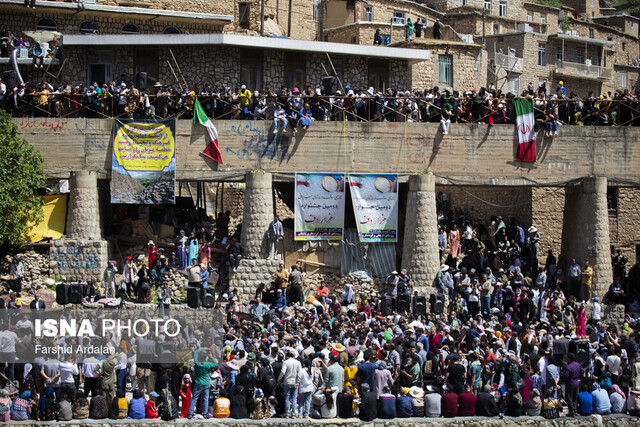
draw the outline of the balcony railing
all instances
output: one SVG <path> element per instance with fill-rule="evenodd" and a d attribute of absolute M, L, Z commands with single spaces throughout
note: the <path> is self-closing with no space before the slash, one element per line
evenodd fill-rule
<path fill-rule="evenodd" d="M 576 63 L 558 60 L 555 65 L 555 73 L 573 77 L 583 78 L 604 79 L 612 79 L 612 70 L 601 66 L 594 65 L 588 66 L 581 63 Z"/>
<path fill-rule="evenodd" d="M 496 65 L 504 67 L 507 71 L 520 73 L 523 71 L 523 67 L 524 59 L 513 56 L 505 55 L 501 53 L 494 53 L 494 61 Z"/>

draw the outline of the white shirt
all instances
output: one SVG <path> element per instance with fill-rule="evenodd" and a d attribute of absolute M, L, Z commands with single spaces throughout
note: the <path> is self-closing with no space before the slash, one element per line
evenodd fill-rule
<path fill-rule="evenodd" d="M 78 375 L 78 369 L 76 365 L 68 362 L 61 362 L 59 365 L 60 378 L 60 382 L 64 384 L 67 383 L 74 383 L 74 375 Z"/>
<path fill-rule="evenodd" d="M 600 320 L 601 318 L 601 307 L 599 303 L 598 302 L 594 302 L 592 308 L 592 319 L 595 320 Z"/>
<path fill-rule="evenodd" d="M 99 364 L 97 360 L 94 362 L 89 362 L 85 360 L 82 365 L 81 368 L 82 376 L 88 378 L 94 378 L 98 377 L 98 374 L 94 372 L 95 367 Z"/>
<path fill-rule="evenodd" d="M 0 100 L 4 99 L 4 95 L 6 94 L 6 86 L 5 84 L 0 82 Z"/>

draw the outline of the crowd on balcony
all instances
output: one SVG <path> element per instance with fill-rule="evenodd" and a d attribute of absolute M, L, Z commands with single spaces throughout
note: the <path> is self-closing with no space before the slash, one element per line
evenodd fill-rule
<path fill-rule="evenodd" d="M 535 87 L 531 82 L 521 94 L 505 93 L 493 87 L 461 91 L 436 87 L 420 90 L 398 90 L 390 87 L 383 92 L 347 85 L 333 93 L 325 93 L 319 88 L 307 87 L 303 89 L 282 87 L 278 90 L 267 88 L 261 91 L 252 91 L 244 85 L 235 88 L 225 85 L 213 86 L 209 84 L 187 88 L 181 85 L 167 86 L 158 83 L 141 91 L 124 77 L 104 85 L 72 86 L 66 82 L 58 84 L 43 81 L 36 85 L 26 84 L 8 88 L 0 81 L 0 105 L 17 117 L 113 117 L 162 118 L 169 117 L 192 118 L 194 99 L 198 98 L 206 113 L 214 119 L 273 120 L 277 126 L 297 130 L 298 126 L 306 128 L 314 121 L 341 121 L 442 122 L 445 131 L 445 123 L 462 123 L 515 124 L 515 113 L 511 101 L 515 96 L 533 98 L 537 123 L 549 133 L 557 131 L 557 126 L 568 125 L 639 125 L 638 95 L 626 90 L 597 94 L 589 93 L 587 97 L 580 97 L 561 83 L 555 88 L 547 88 L 546 81 Z"/>

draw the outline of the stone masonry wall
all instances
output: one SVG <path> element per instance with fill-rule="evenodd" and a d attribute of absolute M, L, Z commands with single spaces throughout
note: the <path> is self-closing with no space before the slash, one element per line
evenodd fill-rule
<path fill-rule="evenodd" d="M 443 85 L 440 81 L 438 62 L 439 60 L 439 55 L 453 55 L 453 83 L 452 87 L 456 90 L 464 91 L 486 85 L 487 67 L 487 57 L 486 53 L 474 47 L 467 47 L 442 45 L 430 47 L 431 51 L 431 57 L 429 60 L 421 61 L 411 65 L 411 87 L 416 88 L 424 88 L 438 86 L 443 90 Z"/>
<path fill-rule="evenodd" d="M 640 236 L 637 231 L 640 230 L 640 209 L 638 209 L 638 200 L 640 200 L 640 189 L 628 187 L 618 187 L 618 206 L 617 215 L 609 215 L 609 229 L 611 245 L 621 249 L 624 255 L 628 258 L 630 262 L 628 266 L 632 265 L 636 259 L 636 245 L 640 244 Z"/>
<path fill-rule="evenodd" d="M 265 258 L 267 254 L 267 247 L 266 232 L 274 214 L 272 192 L 272 174 L 257 171 L 247 173 L 243 214 L 243 229 L 241 243 L 245 251 L 245 258 L 253 257 L 256 258 Z"/>
<path fill-rule="evenodd" d="M 531 187 L 512 187 L 466 186 L 436 185 L 436 193 L 443 191 L 448 195 L 450 208 L 462 208 L 468 218 L 488 224 L 492 216 L 502 216 L 506 222 L 515 217 L 525 229 L 531 225 L 532 218 L 531 213 L 531 199 L 532 191 Z"/>
<path fill-rule="evenodd" d="M 19 10 L 9 9 L 3 10 L 0 20 L 0 25 L 4 26 L 16 36 L 24 36 L 23 31 L 35 31 L 38 20 L 43 17 L 47 17 L 56 21 L 58 31 L 64 34 L 78 34 L 80 24 L 85 21 L 90 21 L 96 24 L 100 34 L 120 34 L 123 26 L 127 24 L 133 24 L 137 26 L 142 34 L 161 34 L 169 25 L 177 28 L 183 33 L 217 33 L 222 32 L 222 27 L 218 25 L 213 25 L 194 20 L 190 22 L 169 22 L 165 19 L 148 19 L 148 17 L 137 17 L 133 15 L 123 15 L 94 12 L 80 12 L 69 14 L 68 9 L 60 10 L 45 8 L 39 9 L 37 13 L 30 9 L 24 8 Z M 101 0 L 100 4 L 105 4 Z M 197 11 L 202 12 L 202 9 Z"/>
<path fill-rule="evenodd" d="M 543 264 L 545 262 L 548 250 L 551 249 L 556 257 L 560 254 L 562 240 L 563 212 L 565 193 L 564 188 L 560 187 L 533 187 L 531 190 L 532 206 L 531 212 L 532 220 L 532 224 L 537 227 L 541 236 L 539 256 L 539 262 Z"/>
<path fill-rule="evenodd" d="M 107 242 L 102 240 L 81 240 L 61 239 L 54 241 L 50 251 L 50 266 L 51 274 L 61 276 L 62 280 L 73 281 L 82 278 L 88 280 L 101 281 L 103 272 L 106 267 L 108 260 L 108 253 Z"/>
<path fill-rule="evenodd" d="M 239 267 L 235 273 L 231 272 L 229 285 L 230 289 L 238 289 L 241 298 L 253 299 L 255 291 L 260 283 L 270 284 L 279 265 L 283 261 L 275 260 L 255 259 L 257 260 L 242 260 Z"/>

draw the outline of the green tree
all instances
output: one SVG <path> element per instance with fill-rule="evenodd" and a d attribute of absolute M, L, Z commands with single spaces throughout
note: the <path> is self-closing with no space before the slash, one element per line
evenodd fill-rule
<path fill-rule="evenodd" d="M 618 11 L 625 12 L 634 16 L 638 17 L 640 14 L 640 0 L 615 0 L 615 6 Z"/>
<path fill-rule="evenodd" d="M 43 198 L 36 195 L 38 189 L 44 187 L 46 178 L 42 166 L 43 159 L 41 155 L 33 146 L 23 139 L 17 137 L 17 128 L 9 116 L 4 110 L 0 110 L 0 249 L 5 250 L 13 245 L 26 243 L 31 224 L 37 224 L 43 217 L 42 210 Z"/>

